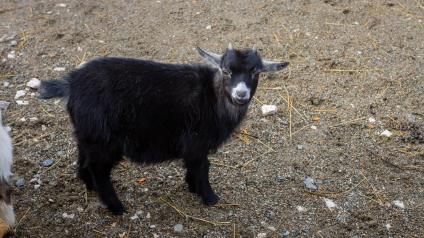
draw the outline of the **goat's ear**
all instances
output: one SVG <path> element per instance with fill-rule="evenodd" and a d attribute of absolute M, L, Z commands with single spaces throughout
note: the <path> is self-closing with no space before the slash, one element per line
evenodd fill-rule
<path fill-rule="evenodd" d="M 196 49 L 202 58 L 203 58 L 217 67 L 220 67 L 222 58 L 222 55 L 221 55 L 214 53 L 206 51 L 198 47 L 196 47 Z"/>
<path fill-rule="evenodd" d="M 262 60 L 263 67 L 262 72 L 274 72 L 282 70 L 288 66 L 290 64 L 287 62 L 281 62 L 266 60 Z"/>

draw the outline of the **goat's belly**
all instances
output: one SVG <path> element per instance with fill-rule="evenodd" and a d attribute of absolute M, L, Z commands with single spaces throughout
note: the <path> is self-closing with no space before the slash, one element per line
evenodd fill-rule
<path fill-rule="evenodd" d="M 128 144 L 124 144 L 124 155 L 130 159 L 132 161 L 139 163 L 158 163 L 170 160 L 178 159 L 178 154 L 166 148 L 161 148 L 157 147 L 153 148 L 148 148 L 137 146 L 132 146 Z"/>

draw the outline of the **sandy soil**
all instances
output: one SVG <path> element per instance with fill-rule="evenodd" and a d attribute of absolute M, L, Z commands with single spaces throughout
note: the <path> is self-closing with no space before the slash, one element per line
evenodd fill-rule
<path fill-rule="evenodd" d="M 424 231 L 424 59 L 424 4 L 423 0 L 382 1 L 313 0 L 285 1 L 195 1 L 117 1 L 28 1 L 2 0 L 0 6 L 0 101 L 12 102 L 3 113 L 6 125 L 10 126 L 15 145 L 14 184 L 19 179 L 25 179 L 24 187 L 15 187 L 14 194 L 18 223 L 16 230 L 18 237 L 424 237 Z M 212 162 L 211 181 L 222 200 L 217 207 L 204 207 L 198 198 L 189 193 L 183 180 L 184 170 L 179 162 L 145 167 L 125 162 L 114 169 L 114 184 L 129 212 L 123 216 L 114 217 L 98 204 L 97 195 L 88 193 L 75 174 L 76 149 L 69 120 L 62 104 L 57 101 L 41 102 L 34 97 L 35 90 L 28 89 L 24 98 L 30 105 L 18 105 L 14 99 L 17 90 L 25 90 L 25 84 L 33 77 L 43 80 L 58 78 L 81 63 L 98 56 L 124 56 L 179 63 L 201 61 L 192 48 L 197 45 L 220 53 L 230 41 L 236 47 L 250 47 L 255 44 L 265 58 L 291 61 L 289 69 L 281 73 L 263 76 L 247 117 L 237 134 L 215 154 L 210 156 Z M 279 107 L 278 114 L 262 117 L 260 109 L 262 104 L 273 104 Z M 304 186 L 305 176 L 313 178 L 319 190 L 312 191 Z M 46 168 L 40 164 L 47 159 L 54 159 L 54 164 Z M 292 98 L 293 108 L 287 106 L 287 94 Z M 325 204 L 331 200 L 337 206 L 330 209 Z M 393 134 L 389 137 L 380 135 L 385 129 Z M 174 231 L 177 224 L 183 225 L 182 231 Z M 147 178 L 143 184 L 136 182 L 142 178 Z M 64 67 L 66 71 L 57 71 L 57 67 Z"/>

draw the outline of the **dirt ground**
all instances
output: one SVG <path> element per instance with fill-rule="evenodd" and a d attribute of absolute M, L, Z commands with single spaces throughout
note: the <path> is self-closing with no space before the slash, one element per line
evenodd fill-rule
<path fill-rule="evenodd" d="M 16 229 L 18 237 L 424 237 L 424 4 L 423 0 L 351 1 L 346 0 L 224 1 L 167 1 L 108 0 L 104 1 L 30 1 L 0 0 L 0 101 L 11 102 L 3 113 L 5 124 L 11 128 L 15 156 L 13 183 L 24 178 L 24 185 L 13 189 L 18 223 Z M 264 57 L 291 62 L 289 69 L 277 74 L 263 75 L 246 119 L 238 132 L 215 154 L 211 155 L 211 182 L 221 198 L 219 206 L 205 207 L 198 198 L 189 193 L 184 181 L 184 171 L 180 162 L 141 167 L 125 161 L 115 168 L 113 178 L 115 186 L 128 211 L 123 217 L 115 217 L 99 205 L 96 194 L 87 193 L 83 185 L 76 177 L 76 147 L 67 113 L 59 101 L 40 101 L 35 98 L 35 90 L 26 88 L 26 83 L 32 78 L 43 80 L 58 78 L 81 63 L 98 56 L 123 56 L 179 63 L 202 62 L 193 48 L 197 45 L 221 53 L 230 41 L 237 48 L 256 46 Z M 263 117 L 260 112 L 262 104 L 278 105 L 278 114 Z M 18 105 L 14 98 L 17 90 L 26 90 L 26 95 L 18 100 L 28 101 L 29 105 Z M 304 185 L 305 177 L 311 177 L 318 189 L 313 192 Z M 49 168 L 40 164 L 47 159 L 54 159 Z M 287 105 L 288 94 L 294 106 Z M 389 131 L 388 136 L 380 135 L 385 130 Z"/>

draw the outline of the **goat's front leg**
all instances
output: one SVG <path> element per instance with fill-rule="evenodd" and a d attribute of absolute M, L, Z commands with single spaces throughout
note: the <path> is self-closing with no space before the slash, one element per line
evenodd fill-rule
<path fill-rule="evenodd" d="M 209 180 L 209 170 L 210 164 L 207 158 L 207 155 L 199 157 L 188 157 L 184 158 L 185 165 L 187 169 L 186 176 L 186 181 L 189 187 L 190 192 L 195 193 L 201 196 L 204 204 L 209 205 L 214 205 L 219 201 L 219 197 L 215 193 L 211 187 Z"/>

